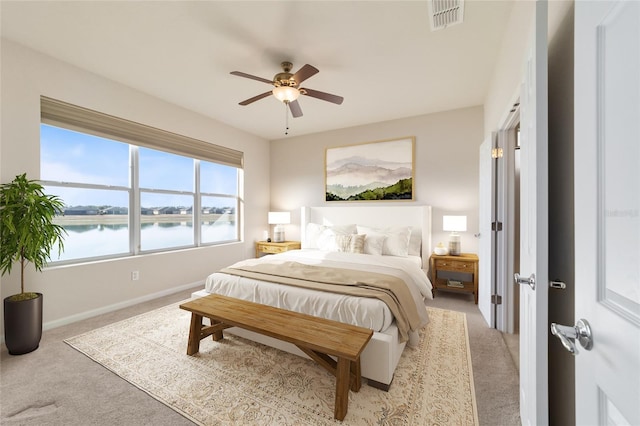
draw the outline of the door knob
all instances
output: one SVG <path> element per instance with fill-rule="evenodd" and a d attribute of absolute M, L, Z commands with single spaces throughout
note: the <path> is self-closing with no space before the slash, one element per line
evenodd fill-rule
<path fill-rule="evenodd" d="M 578 341 L 583 348 L 587 350 L 591 350 L 593 346 L 593 340 L 590 326 L 587 320 L 581 318 L 574 327 L 561 325 L 554 323 L 551 324 L 551 333 L 559 338 L 562 344 L 571 354 L 576 355 L 579 353 L 575 343 L 575 339 L 578 339 Z"/>
<path fill-rule="evenodd" d="M 529 278 L 522 277 L 519 273 L 515 273 L 514 275 L 514 279 L 516 284 L 526 284 L 530 286 L 534 291 L 535 289 L 535 274 L 532 273 Z"/>

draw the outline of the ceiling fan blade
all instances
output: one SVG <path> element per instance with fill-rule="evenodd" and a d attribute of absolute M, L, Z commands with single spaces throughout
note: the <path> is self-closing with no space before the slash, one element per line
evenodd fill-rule
<path fill-rule="evenodd" d="M 270 80 L 255 76 L 245 73 L 238 71 L 234 71 L 229 74 L 231 74 L 237 76 L 243 77 L 259 81 L 269 84 L 273 84 L 274 83 Z"/>
<path fill-rule="evenodd" d="M 343 97 L 327 93 L 311 89 L 304 88 L 300 90 L 302 94 L 316 98 L 330 102 L 340 105 L 344 99 Z"/>
<path fill-rule="evenodd" d="M 239 105 L 245 106 L 259 100 L 264 98 L 272 94 L 272 93 L 273 92 L 269 91 L 267 92 L 266 92 L 248 99 L 239 103 Z"/>
<path fill-rule="evenodd" d="M 296 118 L 303 116 L 303 114 L 300 106 L 297 100 L 290 102 L 288 104 L 290 110 L 293 117 Z"/>
<path fill-rule="evenodd" d="M 306 63 L 301 69 L 296 72 L 292 78 L 299 85 L 304 81 L 314 75 L 320 71 L 318 69 Z"/>

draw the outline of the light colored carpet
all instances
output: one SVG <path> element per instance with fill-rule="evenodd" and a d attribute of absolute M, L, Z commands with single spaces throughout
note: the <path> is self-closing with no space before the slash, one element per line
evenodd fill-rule
<path fill-rule="evenodd" d="M 309 360 L 285 353 L 227 334 L 221 343 L 206 339 L 201 342 L 200 353 L 193 357 L 186 356 L 186 350 L 190 313 L 179 309 L 177 303 L 67 339 L 65 342 L 194 422 L 205 425 L 234 424 L 322 425 L 339 423 L 332 418 L 335 393 L 335 378 Z M 436 425 L 464 424 L 477 425 L 478 421 L 465 314 L 458 312 L 429 308 L 431 322 L 421 334 L 420 344 L 415 348 L 405 349 L 390 391 L 384 392 L 364 385 L 358 393 L 350 392 L 348 412 L 343 424 L 350 425 L 394 424 L 403 425 L 427 424 Z"/>

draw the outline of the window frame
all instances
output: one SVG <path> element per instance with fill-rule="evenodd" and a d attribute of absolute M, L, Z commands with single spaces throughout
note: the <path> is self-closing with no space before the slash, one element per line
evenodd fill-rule
<path fill-rule="evenodd" d="M 163 253 L 201 247 L 220 245 L 242 241 L 242 219 L 241 215 L 243 166 L 244 156 L 242 152 L 157 129 L 41 96 L 41 123 L 64 129 L 128 144 L 129 148 L 129 186 L 102 185 L 93 183 L 64 182 L 45 180 L 39 181 L 45 186 L 67 188 L 126 191 L 129 195 L 128 217 L 129 239 L 129 252 L 63 260 L 50 260 L 52 266 L 84 263 L 94 261 L 130 257 L 162 252 Z M 141 193 L 150 193 L 188 195 L 193 198 L 191 219 L 193 232 L 193 244 L 141 250 L 142 212 Z M 183 191 L 143 188 L 139 187 L 139 146 L 167 153 L 190 158 L 193 162 L 193 191 Z M 202 243 L 202 197 L 228 198 L 235 207 L 235 239 Z M 202 160 L 236 169 L 235 194 L 200 192 L 200 165 Z M 173 136 L 176 143 L 171 150 L 164 149 Z M 138 140 L 133 136 L 142 129 L 145 140 Z M 160 142 L 155 146 L 150 135 L 160 136 Z M 102 119 L 109 124 L 96 131 Z M 109 135 L 109 128 L 116 128 L 120 131 Z M 127 133 L 128 137 L 120 137 L 122 133 Z M 203 150 L 208 151 L 206 155 L 201 155 Z"/>

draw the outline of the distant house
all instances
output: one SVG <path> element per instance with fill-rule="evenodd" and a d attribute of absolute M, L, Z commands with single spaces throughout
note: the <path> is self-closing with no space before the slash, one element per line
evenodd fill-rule
<path fill-rule="evenodd" d="M 126 207 L 112 207 L 114 206 L 106 208 L 100 210 L 98 214 L 105 215 L 127 215 L 128 213 L 128 208 Z"/>
<path fill-rule="evenodd" d="M 95 215 L 99 214 L 99 210 L 95 207 L 91 206 L 73 206 L 75 207 L 70 207 L 64 210 L 64 216 L 85 215 Z"/>
<path fill-rule="evenodd" d="M 185 207 L 179 207 L 172 206 L 168 207 L 163 207 L 159 209 L 159 214 L 182 214 L 184 215 L 188 213 L 188 209 Z"/>
<path fill-rule="evenodd" d="M 141 208 L 141 214 L 144 215 L 156 215 L 160 214 L 160 211 L 156 208 L 143 208 L 145 207 Z"/>

